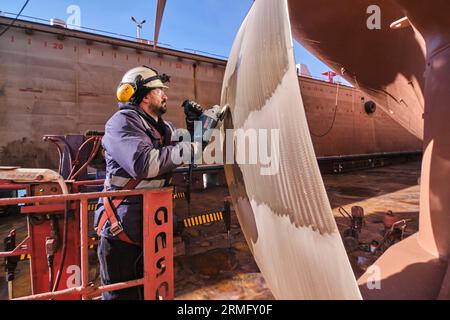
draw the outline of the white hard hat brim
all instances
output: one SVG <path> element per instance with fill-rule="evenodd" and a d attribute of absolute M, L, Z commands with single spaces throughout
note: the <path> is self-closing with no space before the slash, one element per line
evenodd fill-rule
<path fill-rule="evenodd" d="M 170 88 L 160 81 L 159 82 L 159 79 L 157 83 L 152 83 L 152 82 L 148 84 L 144 85 L 146 87 L 151 89 L 155 89 L 160 88 L 168 89 Z"/>

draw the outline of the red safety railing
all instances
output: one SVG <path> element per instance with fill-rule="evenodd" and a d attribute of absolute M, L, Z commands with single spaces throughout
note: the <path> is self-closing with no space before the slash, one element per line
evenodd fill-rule
<path fill-rule="evenodd" d="M 0 199 L 0 206 L 23 204 L 51 204 L 69 201 L 75 202 L 75 208 L 79 208 L 80 220 L 81 254 L 81 286 L 74 287 L 51 292 L 35 294 L 28 296 L 17 298 L 19 300 L 39 300 L 61 298 L 68 296 L 79 295 L 84 299 L 90 299 L 97 296 L 106 291 L 113 291 L 140 285 L 144 285 L 144 300 L 174 299 L 173 251 L 172 188 L 162 188 L 164 189 L 117 191 L 82 193 L 14 198 Z M 90 242 L 88 235 L 89 231 L 88 200 L 105 197 L 133 196 L 131 195 L 143 195 L 143 247 L 144 277 L 139 279 L 97 287 L 89 281 L 89 272 L 88 253 Z M 27 238 L 13 250 L 8 252 L 0 252 L 0 258 L 15 256 L 30 252 L 23 245 L 29 240 Z M 27 214 L 35 214 L 27 211 Z M 42 212 L 35 213 L 42 214 Z"/>

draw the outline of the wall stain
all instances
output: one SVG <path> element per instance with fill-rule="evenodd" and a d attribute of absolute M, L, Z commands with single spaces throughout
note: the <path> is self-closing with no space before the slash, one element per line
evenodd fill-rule
<path fill-rule="evenodd" d="M 28 168 L 57 168 L 57 161 L 56 157 L 52 157 L 53 153 L 46 148 L 44 148 L 43 142 L 32 141 L 25 137 L 10 142 L 4 146 L 0 146 L 0 166 L 18 166 Z"/>

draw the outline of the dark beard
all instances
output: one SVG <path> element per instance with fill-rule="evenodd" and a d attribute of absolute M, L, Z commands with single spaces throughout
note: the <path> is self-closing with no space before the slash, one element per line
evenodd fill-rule
<path fill-rule="evenodd" d="M 166 113 L 167 112 L 167 108 L 166 104 L 165 104 L 155 107 L 152 108 L 154 113 L 159 117 L 160 116 Z"/>
<path fill-rule="evenodd" d="M 163 105 L 159 108 L 160 114 L 161 115 L 165 114 L 167 111 L 167 107 L 165 104 Z"/>

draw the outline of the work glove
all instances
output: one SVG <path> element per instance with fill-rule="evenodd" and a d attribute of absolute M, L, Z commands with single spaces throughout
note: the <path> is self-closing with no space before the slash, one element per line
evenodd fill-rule
<path fill-rule="evenodd" d="M 189 100 L 185 100 L 182 105 L 184 109 L 186 125 L 186 127 L 189 132 L 191 136 L 191 139 L 193 139 L 194 133 L 194 122 L 199 120 L 203 112 L 203 109 L 201 105 L 193 101 Z"/>

